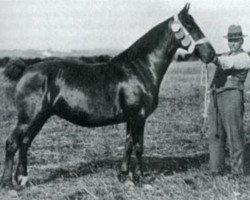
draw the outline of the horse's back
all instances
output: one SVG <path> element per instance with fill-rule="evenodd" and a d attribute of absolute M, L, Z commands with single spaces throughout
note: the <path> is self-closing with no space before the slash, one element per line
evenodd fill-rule
<path fill-rule="evenodd" d="M 83 125 L 94 126 L 93 124 L 106 123 L 113 123 L 115 118 L 117 118 L 119 114 L 118 110 L 120 110 L 119 106 L 118 81 L 120 75 L 113 71 L 111 66 L 107 64 L 79 64 L 74 62 L 62 61 L 53 61 L 49 62 L 41 63 L 31 67 L 23 77 L 29 77 L 29 74 L 35 74 L 36 78 L 45 77 L 44 81 L 47 82 L 48 88 L 44 95 L 47 97 L 48 103 L 55 114 L 72 122 Z M 32 81 L 29 81 L 25 78 L 27 84 L 31 84 Z"/>

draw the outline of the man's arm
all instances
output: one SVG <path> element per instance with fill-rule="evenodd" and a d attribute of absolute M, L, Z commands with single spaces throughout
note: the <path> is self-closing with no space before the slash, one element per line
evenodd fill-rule
<path fill-rule="evenodd" d="M 235 55 L 226 56 L 222 56 L 218 57 L 216 65 L 218 66 L 219 65 L 224 69 L 249 69 L 250 67 L 250 60 L 249 55 L 245 52 L 240 53 Z"/>

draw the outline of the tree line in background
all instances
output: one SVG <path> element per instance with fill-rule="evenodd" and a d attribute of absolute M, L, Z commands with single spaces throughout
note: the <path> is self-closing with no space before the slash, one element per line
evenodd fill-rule
<path fill-rule="evenodd" d="M 19 59 L 24 62 L 24 64 L 28 66 L 36 63 L 44 61 L 57 60 L 65 60 L 72 61 L 80 63 L 90 63 L 88 64 L 95 63 L 99 63 L 108 62 L 112 57 L 108 55 L 102 55 L 98 56 L 90 56 L 70 57 L 61 58 L 57 57 L 39 58 L 16 58 L 6 57 L 0 58 L 0 67 L 4 67 L 10 60 L 15 59 Z"/>
<path fill-rule="evenodd" d="M 108 55 L 100 55 L 98 56 L 91 56 L 67 57 L 63 58 L 59 57 L 55 57 L 39 58 L 40 57 L 34 58 L 16 58 L 14 59 L 19 59 L 23 61 L 25 64 L 26 65 L 31 65 L 42 61 L 51 60 L 55 60 L 60 59 L 72 61 L 80 63 L 101 63 L 110 61 L 112 58 L 112 56 Z M 178 63 L 179 62 L 198 61 L 199 60 L 195 53 L 190 54 L 178 55 L 177 55 L 175 59 Z M 0 67 L 4 67 L 12 58 L 13 57 L 4 57 L 0 58 Z M 219 54 L 216 55 L 219 56 L 227 54 L 228 53 L 221 53 Z M 250 52 L 247 53 L 250 55 Z"/>

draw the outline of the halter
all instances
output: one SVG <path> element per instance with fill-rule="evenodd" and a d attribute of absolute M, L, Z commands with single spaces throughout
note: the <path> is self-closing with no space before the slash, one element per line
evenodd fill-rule
<path fill-rule="evenodd" d="M 177 15 L 174 16 L 174 21 L 171 26 L 171 30 L 174 32 L 176 39 L 181 40 L 181 43 L 183 47 L 188 47 L 188 48 L 187 52 L 191 54 L 194 50 L 196 45 L 204 44 L 205 43 L 210 42 L 205 37 L 200 39 L 196 41 L 193 38 L 189 33 L 185 27 L 182 24 Z"/>

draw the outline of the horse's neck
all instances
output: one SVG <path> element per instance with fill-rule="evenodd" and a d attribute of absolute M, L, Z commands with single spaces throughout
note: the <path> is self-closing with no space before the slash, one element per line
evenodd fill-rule
<path fill-rule="evenodd" d="M 176 41 L 172 39 L 172 35 L 167 34 L 164 40 L 157 45 L 154 49 L 144 55 L 141 55 L 137 58 L 129 58 L 129 63 L 130 63 L 139 70 L 139 69 L 143 69 L 144 73 L 143 72 L 144 76 L 147 76 L 147 81 L 151 82 L 154 86 L 156 88 L 159 90 L 160 85 L 165 74 L 171 62 L 176 51 L 178 46 L 173 42 Z"/>
<path fill-rule="evenodd" d="M 171 39 L 171 36 L 169 36 L 168 39 L 167 39 L 163 42 L 153 51 L 147 55 L 147 57 L 149 64 L 149 69 L 153 75 L 153 81 L 156 87 L 159 88 L 163 78 L 169 66 L 172 61 L 174 55 L 177 49 L 177 45 L 172 44 L 173 41 L 175 41 Z"/>
<path fill-rule="evenodd" d="M 166 71 L 179 45 L 175 43 L 174 36 L 172 32 L 169 28 L 169 20 L 167 20 L 152 29 L 125 51 L 120 54 L 113 59 L 112 58 L 112 62 L 127 63 L 132 63 L 132 66 L 144 72 L 143 74 L 147 77 L 147 82 L 149 81 L 153 83 L 158 89 L 160 85 Z"/>

